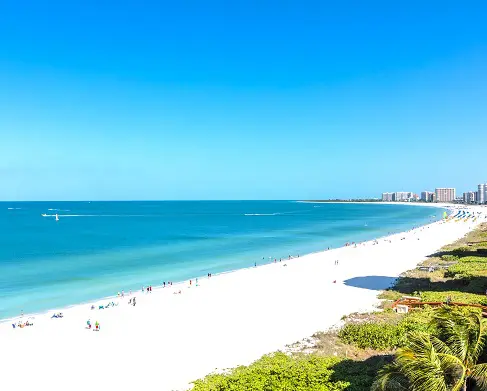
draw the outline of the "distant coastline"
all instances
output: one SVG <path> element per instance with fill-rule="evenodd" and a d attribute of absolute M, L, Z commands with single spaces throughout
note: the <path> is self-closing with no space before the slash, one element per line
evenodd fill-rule
<path fill-rule="evenodd" d="M 382 202 L 382 200 L 380 199 L 326 199 L 324 200 L 303 200 L 300 202 L 319 203 L 346 203 L 344 202 L 353 203 L 364 202 L 368 203 L 373 202 Z"/>
<path fill-rule="evenodd" d="M 436 202 L 414 201 L 413 202 L 407 201 L 384 201 L 380 199 L 326 199 L 322 200 L 303 200 L 299 202 L 312 203 L 373 203 L 388 204 L 407 205 L 411 204 L 427 206 L 430 205 L 452 206 L 453 205 L 464 205 L 462 204 L 454 203 Z"/>

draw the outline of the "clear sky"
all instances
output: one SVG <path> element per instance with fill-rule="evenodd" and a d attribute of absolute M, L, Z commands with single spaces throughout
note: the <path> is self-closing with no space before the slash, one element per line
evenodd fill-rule
<path fill-rule="evenodd" d="M 0 4 L 0 200 L 193 199 L 290 199 L 379 196 L 382 191 L 418 191 L 440 187 L 457 187 L 458 191 L 474 189 L 479 182 L 487 182 L 487 1 L 323 1 L 238 1 L 128 1 L 4 0 Z"/>

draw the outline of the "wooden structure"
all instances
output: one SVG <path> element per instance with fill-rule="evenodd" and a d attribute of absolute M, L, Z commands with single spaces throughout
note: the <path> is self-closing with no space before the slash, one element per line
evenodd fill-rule
<path fill-rule="evenodd" d="M 397 300 L 393 303 L 392 308 L 397 311 L 398 307 L 401 310 L 397 312 L 407 312 L 411 309 L 419 308 L 427 305 L 433 307 L 440 307 L 444 305 L 478 308 L 481 309 L 483 317 L 487 317 L 487 307 L 479 304 L 473 304 L 454 302 L 422 302 L 421 298 L 410 296 L 404 296 Z M 405 305 L 409 310 L 405 311 L 403 309 Z"/>

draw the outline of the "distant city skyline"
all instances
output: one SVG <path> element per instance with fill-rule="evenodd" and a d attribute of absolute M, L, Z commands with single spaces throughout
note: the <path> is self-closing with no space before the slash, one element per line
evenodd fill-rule
<path fill-rule="evenodd" d="M 486 204 L 487 202 L 487 183 L 481 183 L 476 186 L 477 190 L 472 190 L 461 193 L 457 193 L 456 188 L 448 187 L 450 188 L 435 188 L 434 192 L 427 190 L 422 191 L 419 196 L 413 192 L 382 192 L 380 199 L 386 202 L 395 201 L 399 202 L 408 201 L 439 202 L 449 202 L 461 200 L 465 203 Z"/>
<path fill-rule="evenodd" d="M 388 189 L 396 191 L 416 189 L 416 193 L 441 186 L 454 186 L 460 194 L 473 190 L 470 184 L 484 182 L 487 135 L 487 55 L 486 2 L 477 0 L 468 3 L 431 1 L 387 2 L 324 2 L 320 1 L 258 2 L 197 1 L 140 3 L 129 1 L 40 2 L 31 0 L 2 3 L 0 17 L 0 123 L 0 200 L 177 200 L 371 198 Z M 468 170 L 460 161 L 468 156 Z"/>

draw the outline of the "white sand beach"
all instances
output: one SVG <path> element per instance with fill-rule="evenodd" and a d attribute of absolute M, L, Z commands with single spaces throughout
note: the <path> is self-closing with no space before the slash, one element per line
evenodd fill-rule
<path fill-rule="evenodd" d="M 377 291 L 388 287 L 400 273 L 411 268 L 444 245 L 462 237 L 481 222 L 486 222 L 487 208 L 458 206 L 464 210 L 481 213 L 476 220 L 438 222 L 373 242 L 326 251 L 255 268 L 199 279 L 198 285 L 185 283 L 155 290 L 151 293 L 135 292 L 137 306 L 128 305 L 129 296 L 118 300 L 119 306 L 101 310 L 91 310 L 88 304 L 60 310 L 65 314 L 62 319 L 51 319 L 49 314 L 35 317 L 33 326 L 13 329 L 11 322 L 0 324 L 0 388 L 7 390 L 125 390 L 148 389 L 165 391 L 187 389 L 190 382 L 212 371 L 249 363 L 266 353 L 274 351 L 339 323 L 342 316 L 357 311 L 371 311 L 378 304 Z M 100 332 L 85 329 L 87 319 L 100 322 Z M 103 305 L 112 300 L 102 300 Z"/>

